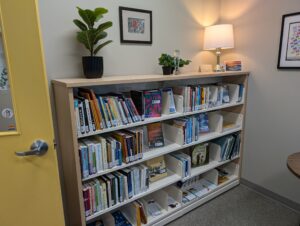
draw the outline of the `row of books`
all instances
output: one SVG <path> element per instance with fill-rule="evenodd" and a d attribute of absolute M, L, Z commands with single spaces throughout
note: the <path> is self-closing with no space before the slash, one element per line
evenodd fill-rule
<path fill-rule="evenodd" d="M 79 149 L 81 164 L 82 173 L 82 177 L 85 178 L 111 168 L 122 165 L 123 163 L 127 163 L 135 161 L 141 159 L 143 156 L 143 130 L 138 128 L 135 128 L 127 130 L 114 132 L 109 135 L 105 136 L 94 136 L 88 139 L 83 139 L 79 141 Z"/>
<path fill-rule="evenodd" d="M 243 98 L 244 88 L 244 84 L 215 84 L 213 85 L 201 85 L 185 86 L 173 87 L 173 91 L 176 96 L 182 97 L 183 101 L 183 111 L 186 112 L 196 111 L 200 110 L 214 107 L 229 103 L 234 103 L 241 102 Z"/>
<path fill-rule="evenodd" d="M 141 164 L 136 166 L 128 168 L 109 174 L 102 176 L 83 185 L 83 195 L 84 199 L 85 215 L 89 216 L 95 213 L 110 207 L 129 199 L 138 194 L 146 191 L 149 187 L 150 179 L 148 166 Z"/>
<path fill-rule="evenodd" d="M 219 161 L 223 161 L 231 159 L 239 155 L 241 139 L 241 135 L 240 133 L 236 133 L 234 134 L 222 137 L 212 141 L 210 148 L 212 152 L 216 152 L 217 150 L 217 158 Z"/>
<path fill-rule="evenodd" d="M 214 84 L 216 85 L 181 86 L 172 88 L 138 91 L 132 91 L 129 93 L 110 93 L 106 95 L 102 95 L 96 94 L 92 89 L 80 88 L 74 98 L 74 110 L 76 118 L 77 131 L 79 136 L 107 128 L 115 127 L 141 121 L 148 118 L 161 117 L 162 114 L 172 114 L 178 112 L 190 112 L 213 107 L 228 103 L 236 103 L 242 101 L 244 90 L 244 84 Z"/>
<path fill-rule="evenodd" d="M 201 135 L 210 132 L 209 124 L 209 120 L 208 113 L 202 113 L 197 115 L 188 117 L 179 118 L 168 122 L 164 124 L 164 132 L 167 134 L 172 134 L 174 133 L 183 135 L 178 139 L 180 140 L 176 140 L 172 139 L 176 136 L 171 135 L 169 139 L 176 142 L 180 144 L 188 144 L 198 140 Z"/>
<path fill-rule="evenodd" d="M 81 135 L 88 134 L 91 132 L 104 129 L 141 121 L 141 117 L 137 110 L 136 106 L 130 97 L 125 97 L 125 95 L 121 94 L 112 93 L 107 95 L 101 95 L 95 94 L 93 90 L 91 89 L 80 88 L 77 95 L 74 98 L 74 111 L 75 111 L 77 131 L 79 136 Z"/>

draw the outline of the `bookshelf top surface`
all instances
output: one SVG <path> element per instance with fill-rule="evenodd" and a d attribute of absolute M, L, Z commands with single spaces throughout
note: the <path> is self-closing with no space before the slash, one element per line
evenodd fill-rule
<path fill-rule="evenodd" d="M 121 84 L 144 83 L 154 82 L 178 80 L 193 79 L 203 78 L 216 77 L 237 76 L 242 75 L 249 75 L 249 72 L 243 71 L 236 72 L 215 72 L 207 73 L 195 72 L 185 73 L 177 75 L 138 75 L 116 76 L 105 76 L 101 78 L 97 79 L 86 79 L 82 78 L 64 79 L 60 79 L 52 80 L 52 84 L 63 86 L 68 88 L 72 88 L 88 86 L 114 85 Z"/>

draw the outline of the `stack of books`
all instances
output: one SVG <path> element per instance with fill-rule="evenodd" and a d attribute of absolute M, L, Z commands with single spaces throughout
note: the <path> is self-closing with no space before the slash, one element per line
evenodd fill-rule
<path fill-rule="evenodd" d="M 133 129 L 115 132 L 110 135 L 104 136 L 95 136 L 89 139 L 82 139 L 79 143 L 79 151 L 81 163 L 82 177 L 85 178 L 111 168 L 122 165 L 123 162 L 127 163 L 141 159 L 143 156 L 143 130 L 138 128 Z"/>
<path fill-rule="evenodd" d="M 128 168 L 109 174 L 102 176 L 83 185 L 83 192 L 85 211 L 85 215 L 89 216 L 95 213 L 110 207 L 129 199 L 138 194 L 146 191 L 149 187 L 149 171 L 146 165 L 141 164 L 136 166 Z"/>

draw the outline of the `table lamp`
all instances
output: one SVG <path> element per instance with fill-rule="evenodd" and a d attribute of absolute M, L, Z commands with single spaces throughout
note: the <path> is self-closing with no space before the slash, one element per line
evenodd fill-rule
<path fill-rule="evenodd" d="M 204 50 L 216 50 L 217 59 L 217 63 L 215 69 L 216 73 L 222 71 L 222 69 L 220 65 L 220 60 L 221 50 L 223 49 L 227 49 L 234 48 L 233 25 L 229 24 L 219 24 L 221 25 L 216 25 L 210 26 L 205 28 L 204 37 Z"/>

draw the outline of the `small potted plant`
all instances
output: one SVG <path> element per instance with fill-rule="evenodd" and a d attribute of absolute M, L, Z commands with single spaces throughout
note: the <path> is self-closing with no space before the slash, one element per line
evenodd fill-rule
<path fill-rule="evenodd" d="M 168 75 L 172 74 L 172 73 L 174 69 L 174 57 L 171 56 L 171 55 L 163 53 L 163 55 L 162 53 L 159 59 L 159 65 L 163 66 L 162 67 L 163 73 L 163 75 Z"/>
<path fill-rule="evenodd" d="M 175 68 L 178 67 L 183 67 L 191 62 L 190 60 L 186 60 L 179 58 L 176 59 L 176 58 L 168 54 L 162 53 L 159 59 L 159 65 L 163 66 L 162 67 L 163 73 L 163 75 L 168 75 L 172 74 Z"/>
<path fill-rule="evenodd" d="M 82 57 L 82 61 L 84 74 L 87 78 L 101 78 L 103 74 L 103 57 L 96 56 L 99 51 L 105 46 L 112 42 L 112 39 L 104 42 L 103 41 L 107 36 L 105 30 L 109 28 L 113 25 L 111 21 L 107 21 L 96 26 L 96 23 L 100 21 L 104 17 L 102 16 L 108 12 L 108 10 L 104 8 L 97 8 L 93 10 L 85 9 L 86 10 L 77 7 L 78 13 L 83 21 L 77 19 L 73 20 L 74 24 L 81 30 L 77 32 L 77 40 L 85 46 L 85 48 L 89 50 L 91 56 L 86 56 Z"/>

